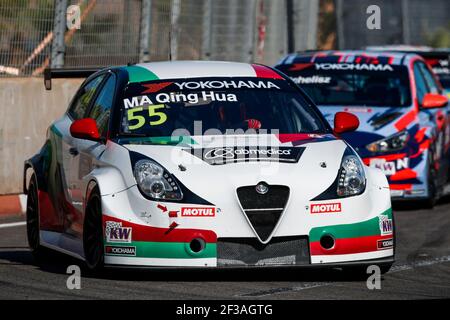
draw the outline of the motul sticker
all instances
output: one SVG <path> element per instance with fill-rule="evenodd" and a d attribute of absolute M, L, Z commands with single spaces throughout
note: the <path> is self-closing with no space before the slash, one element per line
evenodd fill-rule
<path fill-rule="evenodd" d="M 188 217 L 214 217 L 216 211 L 214 207 L 182 207 L 181 210 L 181 216 Z"/>
<path fill-rule="evenodd" d="M 394 243 L 393 237 L 388 239 L 384 239 L 380 240 L 377 241 L 377 248 L 378 250 L 389 249 L 393 247 Z"/>
<path fill-rule="evenodd" d="M 327 204 L 312 204 L 310 207 L 310 212 L 311 214 L 322 213 L 336 213 L 341 212 L 341 203 L 329 203 Z"/>

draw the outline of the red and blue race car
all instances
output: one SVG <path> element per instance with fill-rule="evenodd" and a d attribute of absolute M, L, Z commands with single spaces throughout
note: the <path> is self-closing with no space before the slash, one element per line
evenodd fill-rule
<path fill-rule="evenodd" d="M 424 200 L 428 206 L 433 206 L 442 193 L 450 177 L 449 171 L 450 157 L 449 153 L 450 141 L 450 108 L 442 87 L 429 66 L 423 58 L 416 54 L 396 52 L 344 51 L 315 51 L 288 55 L 275 66 L 287 75 L 311 96 L 329 122 L 337 112 L 346 111 L 357 115 L 361 124 L 358 131 L 342 135 L 358 152 L 368 166 L 381 168 L 388 178 L 391 191 L 391 197 L 395 200 L 407 199 Z"/>

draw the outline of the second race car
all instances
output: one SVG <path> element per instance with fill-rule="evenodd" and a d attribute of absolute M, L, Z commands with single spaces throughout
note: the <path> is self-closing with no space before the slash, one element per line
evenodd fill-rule
<path fill-rule="evenodd" d="M 347 111 L 356 114 L 361 122 L 360 128 L 355 132 L 342 135 L 357 151 L 367 165 L 383 170 L 388 178 L 393 199 L 398 200 L 423 200 L 427 206 L 434 206 L 449 180 L 450 148 L 450 109 L 442 88 L 425 61 L 419 55 L 404 53 L 349 51 L 321 51 L 292 54 L 282 59 L 276 67 L 289 76 L 313 99 L 330 123 L 337 112 Z"/>

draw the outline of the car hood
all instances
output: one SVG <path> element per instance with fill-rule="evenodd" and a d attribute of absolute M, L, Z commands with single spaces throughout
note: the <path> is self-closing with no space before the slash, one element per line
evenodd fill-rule
<path fill-rule="evenodd" d="M 286 135 L 195 136 L 171 139 L 164 142 L 160 139 L 158 144 L 150 138 L 127 140 L 121 142 L 128 150 L 152 159 L 163 166 L 191 191 L 205 199 L 216 198 L 211 194 L 212 190 L 217 194 L 226 193 L 234 194 L 237 187 L 257 184 L 262 181 L 272 185 L 288 185 L 292 192 L 299 192 L 308 199 L 313 198 L 328 188 L 334 181 L 340 167 L 342 157 L 347 146 L 345 142 L 329 134 L 323 135 L 293 134 L 295 135 Z"/>

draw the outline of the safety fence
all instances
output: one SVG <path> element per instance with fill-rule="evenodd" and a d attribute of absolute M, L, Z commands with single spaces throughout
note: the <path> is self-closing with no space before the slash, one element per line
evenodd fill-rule
<path fill-rule="evenodd" d="M 315 47 L 315 36 L 317 25 L 318 0 L 128 0 L 0 0 L 0 76 L 21 76 L 40 75 L 46 67 L 86 67 L 125 64 L 129 62 L 148 61 L 206 59 L 216 60 L 251 61 L 272 64 L 288 51 L 287 26 L 288 2 L 292 3 L 291 13 L 293 18 L 292 32 L 298 35 L 297 45 L 290 47 L 298 50 Z"/>

